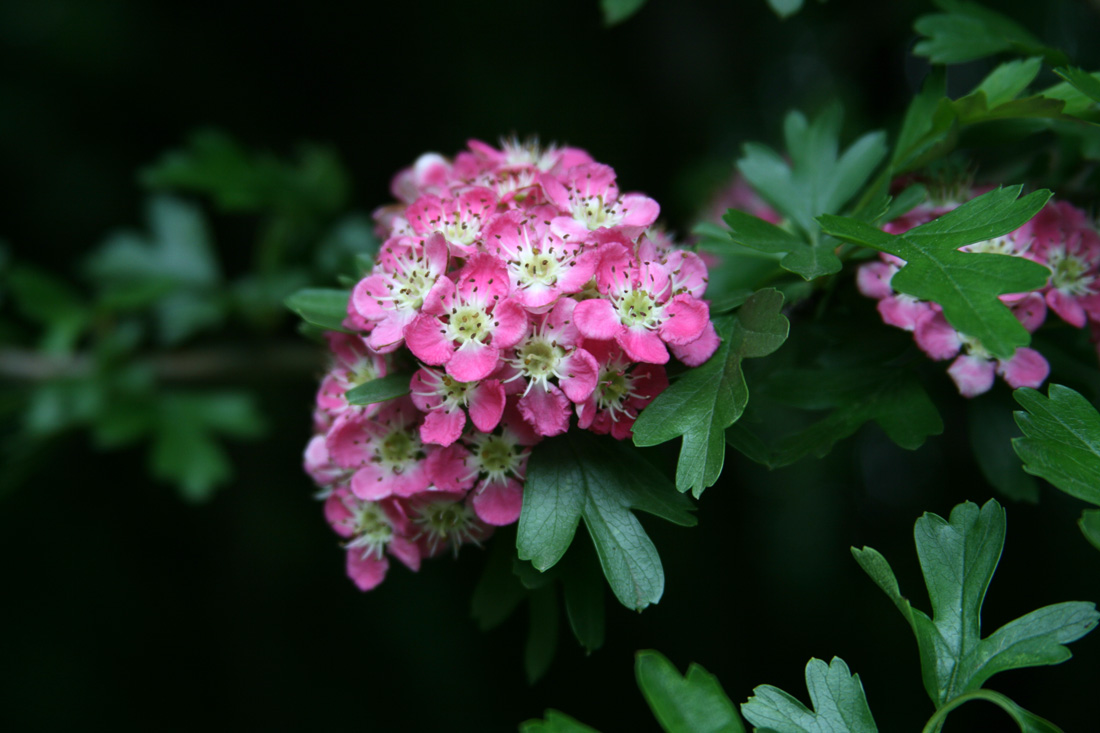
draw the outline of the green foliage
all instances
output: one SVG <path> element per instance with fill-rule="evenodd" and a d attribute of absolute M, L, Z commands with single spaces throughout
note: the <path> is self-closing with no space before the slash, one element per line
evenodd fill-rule
<path fill-rule="evenodd" d="M 803 5 L 803 0 L 767 0 L 769 6 L 776 15 L 783 19 L 790 17 L 799 12 Z"/>
<path fill-rule="evenodd" d="M 1064 79 L 1074 88 L 1094 102 L 1100 102 L 1100 78 L 1077 67 L 1068 66 L 1055 69 L 1055 73 Z"/>
<path fill-rule="evenodd" d="M 300 316 L 308 323 L 326 330 L 346 332 L 342 324 L 347 315 L 348 304 L 351 293 L 347 290 L 316 288 L 309 288 L 295 292 L 285 300 L 286 307 Z"/>
<path fill-rule="evenodd" d="M 838 272 L 842 265 L 835 253 L 836 242 L 822 237 L 816 219 L 820 214 L 837 213 L 859 191 L 886 155 L 885 136 L 880 132 L 868 133 L 857 140 L 838 157 L 842 110 L 834 104 L 810 122 L 801 112 L 793 111 L 785 118 L 784 133 L 790 164 L 784 157 L 765 146 L 748 142 L 736 167 L 757 192 L 777 211 L 784 215 L 797 230 L 797 235 L 784 236 L 773 227 L 754 223 L 754 217 L 732 210 L 727 213 L 726 223 L 731 227 L 731 237 L 738 244 L 765 252 L 787 252 L 780 265 L 808 280 Z"/>
<path fill-rule="evenodd" d="M 599 733 L 595 729 L 581 723 L 573 718 L 558 711 L 550 709 L 545 712 L 544 720 L 527 720 L 519 726 L 520 733 Z"/>
<path fill-rule="evenodd" d="M 919 561 L 933 608 L 932 618 L 911 606 L 910 601 L 902 595 L 892 569 L 882 555 L 871 548 L 851 549 L 858 563 L 894 603 L 910 625 L 917 639 L 925 688 L 938 710 L 968 692 L 976 691 L 994 674 L 1011 669 L 1061 663 L 1072 656 L 1065 645 L 1092 631 L 1100 617 L 1092 603 L 1070 602 L 1046 606 L 1006 624 L 986 638 L 981 638 L 980 615 L 985 595 L 1000 557 L 1005 535 L 1004 510 L 992 499 L 980 509 L 970 502 L 955 507 L 947 521 L 930 512 L 917 521 L 914 533 Z"/>
<path fill-rule="evenodd" d="M 1079 527 L 1086 538 L 1096 549 L 1100 550 L 1100 510 L 1085 510 L 1078 522 Z"/>
<path fill-rule="evenodd" d="M 1022 470 L 1018 459 L 1012 449 L 1012 441 L 1021 434 L 1012 418 L 1011 411 L 993 395 L 985 395 L 969 402 L 967 406 L 967 426 L 972 452 L 985 479 L 996 489 L 1010 499 L 1035 503 L 1039 497 L 1039 488 L 1034 478 Z"/>
<path fill-rule="evenodd" d="M 654 715 L 666 733 L 744 733 L 744 728 L 734 707 L 716 678 L 697 664 L 690 665 L 686 674 L 682 676 L 670 661 L 660 653 L 652 650 L 637 652 L 635 667 L 637 683 Z"/>
<path fill-rule="evenodd" d="M 858 675 L 852 675 L 844 661 L 835 656 L 827 666 L 822 660 L 811 659 L 806 667 L 805 676 L 813 710 L 808 709 L 796 698 L 771 685 L 758 686 L 753 690 L 754 696 L 742 705 L 742 713 L 758 730 L 765 729 L 779 733 L 832 733 L 837 730 L 852 733 L 875 733 L 877 730 Z"/>
<path fill-rule="evenodd" d="M 603 16 L 605 26 L 613 26 L 623 22 L 631 17 L 635 14 L 646 4 L 647 0 L 600 0 L 600 5 Z"/>
<path fill-rule="evenodd" d="M 15 304 L 22 316 L 44 327 L 39 344 L 43 351 L 50 353 L 61 353 L 71 351 L 90 323 L 90 310 L 85 300 L 66 282 L 39 269 L 23 265 L 15 265 L 6 275 L 6 285 Z"/>
<path fill-rule="evenodd" d="M 368 381 L 348 391 L 345 396 L 348 403 L 352 405 L 366 405 L 390 400 L 408 394 L 410 390 L 410 374 L 398 373 Z"/>
<path fill-rule="evenodd" d="M 926 56 L 935 64 L 952 64 L 966 62 L 1009 51 L 1029 55 L 1042 55 L 1053 65 L 1066 64 L 1066 57 L 1059 51 L 1045 46 L 1027 30 L 1007 17 L 975 3 L 956 0 L 936 0 L 936 5 L 946 12 L 919 17 L 914 25 L 915 30 L 925 38 L 916 44 L 913 52 L 917 55 Z"/>
<path fill-rule="evenodd" d="M 521 560 L 530 560 L 538 571 L 545 572 L 559 562 L 572 542 L 578 523 L 582 517 L 595 545 L 603 571 L 615 595 L 625 607 L 641 610 L 660 599 L 664 585 L 664 573 L 656 548 L 631 510 L 645 511 L 682 526 L 694 526 L 690 502 L 678 494 L 662 474 L 634 451 L 610 439 L 566 435 L 541 442 L 534 450 L 529 461 L 517 538 L 517 551 Z"/>
<path fill-rule="evenodd" d="M 1024 463 L 1024 471 L 1045 479 L 1066 493 L 1100 507 L 1100 415 L 1088 400 L 1070 388 L 1055 384 L 1050 384 L 1047 398 L 1034 389 L 1022 388 L 1014 392 L 1015 399 L 1026 411 L 1015 412 L 1016 421 L 1025 436 L 1012 441 L 1013 448 Z"/>
<path fill-rule="evenodd" d="M 1022 187 L 1016 186 L 988 192 L 934 220 L 914 228 L 899 236 L 891 235 L 856 219 L 825 215 L 819 218 L 825 231 L 846 241 L 895 255 L 907 263 L 892 278 L 891 285 L 897 291 L 940 304 L 947 319 L 957 330 L 981 342 L 982 346 L 999 359 L 1010 359 L 1016 348 L 1028 345 L 1031 336 L 998 297 L 1003 294 L 1025 292 L 1042 288 L 1050 274 L 1046 267 L 1022 258 L 976 252 L 959 252 L 959 247 L 993 239 L 1015 230 L 1038 212 L 1050 197 L 1050 191 L 1037 191 L 1018 199 Z"/>
<path fill-rule="evenodd" d="M 676 477 L 676 488 L 681 491 L 691 490 L 696 498 L 716 481 L 723 467 L 725 451 L 724 431 L 739 418 L 748 402 L 748 390 L 742 370 L 742 359 L 767 356 L 779 348 L 787 337 L 790 322 L 780 313 L 784 297 L 774 289 L 760 291 L 747 300 L 735 316 L 716 319 L 715 325 L 722 340 L 721 346 L 705 364 L 686 373 L 642 411 L 634 425 L 634 443 L 640 446 L 651 446 L 683 436 Z"/>

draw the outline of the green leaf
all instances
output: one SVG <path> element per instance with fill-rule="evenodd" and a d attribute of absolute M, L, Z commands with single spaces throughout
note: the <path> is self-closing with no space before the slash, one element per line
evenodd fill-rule
<path fill-rule="evenodd" d="M 767 0 L 769 6 L 776 15 L 783 19 L 790 17 L 800 11 L 803 5 L 803 0 Z"/>
<path fill-rule="evenodd" d="M 635 14 L 645 5 L 647 0 L 600 0 L 600 5 L 603 15 L 605 26 L 613 26 L 623 22 L 631 17 Z"/>
<path fill-rule="evenodd" d="M 42 350 L 55 353 L 71 351 L 90 323 L 91 310 L 80 294 L 65 281 L 34 267 L 20 265 L 14 267 L 7 273 L 6 284 L 16 307 L 24 317 L 45 327 L 41 342 Z"/>
<path fill-rule="evenodd" d="M 906 111 L 890 165 L 893 171 L 900 172 L 920 167 L 929 160 L 937 157 L 954 144 L 955 121 L 953 116 L 937 114 L 940 105 L 946 98 L 946 74 L 941 70 L 934 69 L 927 77 L 920 92 L 914 97 Z"/>
<path fill-rule="evenodd" d="M 725 451 L 725 430 L 740 417 L 748 401 L 748 391 L 741 365 L 743 359 L 767 356 L 779 348 L 787 337 L 790 322 L 780 313 L 784 297 L 773 288 L 756 292 L 739 310 L 737 316 L 715 319 L 715 326 L 723 340 L 721 346 L 706 363 L 687 372 L 643 410 L 635 423 L 633 439 L 637 446 L 651 446 L 683 436 L 676 478 L 676 488 L 681 491 L 691 490 L 696 497 L 716 481 L 723 467 Z"/>
<path fill-rule="evenodd" d="M 917 639 L 925 688 L 938 709 L 963 694 L 979 688 L 991 675 L 1011 669 L 1059 663 L 1072 656 L 1064 645 L 1089 633 L 1100 617 L 1093 604 L 1078 602 L 1061 603 L 1041 608 L 1006 624 L 987 638 L 981 639 L 980 616 L 985 595 L 1003 548 L 1005 522 L 1003 509 L 992 499 L 981 508 L 969 502 L 954 507 L 948 521 L 930 512 L 917 521 L 914 532 L 918 555 L 933 610 L 932 618 L 913 608 L 901 592 L 889 564 L 878 552 L 868 548 L 851 550 L 858 563 L 895 604 L 911 626 Z"/>
<path fill-rule="evenodd" d="M 834 252 L 836 243 L 821 239 L 815 216 L 838 212 L 863 186 L 887 153 L 884 135 L 880 132 L 869 133 L 860 138 L 838 157 L 839 137 L 842 115 L 840 106 L 832 106 L 810 122 L 798 111 L 787 114 L 784 127 L 786 144 L 791 163 L 766 146 L 753 143 L 744 145 L 744 154 L 737 164 L 739 170 L 758 193 L 774 208 L 788 218 L 804 237 L 804 241 L 789 251 L 781 263 L 784 268 L 808 280 L 840 271 L 841 265 Z M 743 241 L 734 236 L 736 242 L 751 247 L 758 238 L 751 237 Z M 746 219 L 737 216 L 736 223 L 741 229 L 749 225 Z M 769 252 L 782 244 L 771 238 Z"/>
<path fill-rule="evenodd" d="M 914 24 L 915 31 L 927 38 L 917 43 L 913 51 L 914 55 L 927 56 L 933 64 L 955 64 L 982 58 L 1006 51 L 1013 51 L 1031 56 L 1041 55 L 1054 65 L 1066 63 L 1064 54 L 1057 50 L 1046 47 L 1028 31 L 1007 17 L 975 3 L 952 0 L 938 0 L 937 5 L 948 12 L 921 16 Z"/>
<path fill-rule="evenodd" d="M 1084 510 L 1078 522 L 1079 527 L 1086 538 L 1096 549 L 1100 550 L 1100 510 Z"/>
<path fill-rule="evenodd" d="M 666 733 L 743 733 L 744 728 L 733 704 L 723 690 L 719 681 L 702 667 L 696 664 L 690 666 L 686 675 L 681 676 L 674 665 L 660 653 L 651 649 L 637 652 L 635 670 L 638 685 L 653 713 Z"/>
<path fill-rule="evenodd" d="M 186 148 L 170 152 L 142 173 L 141 178 L 145 185 L 155 189 L 187 191 L 209 195 L 219 207 L 227 211 L 253 211 L 270 210 L 292 214 L 327 214 L 336 212 L 344 206 L 348 192 L 348 176 L 336 156 L 325 148 L 314 145 L 302 145 L 294 162 L 285 162 L 269 154 L 255 154 L 246 150 L 225 133 L 215 130 L 200 130 L 192 135 Z"/>
<path fill-rule="evenodd" d="M 285 302 L 287 307 L 309 323 L 327 330 L 347 332 L 342 324 L 347 315 L 348 304 L 351 293 L 347 290 L 311 288 L 298 291 L 287 298 Z"/>
<path fill-rule="evenodd" d="M 529 592 L 529 628 L 524 650 L 524 667 L 529 685 L 533 684 L 544 676 L 548 670 L 556 654 L 558 641 L 559 619 L 558 600 L 555 588 L 552 584 Z"/>
<path fill-rule="evenodd" d="M 1045 479 L 1064 492 L 1100 507 L 1100 415 L 1088 400 L 1070 388 L 1051 383 L 1048 388 L 1048 398 L 1032 388 L 1019 388 L 1013 393 L 1016 400 L 1027 412 L 1015 412 L 1016 421 L 1025 436 L 1012 441 L 1013 448 L 1024 463 L 1024 471 Z"/>
<path fill-rule="evenodd" d="M 967 406 L 968 433 L 974 456 L 983 475 L 989 483 L 1006 496 L 1014 500 L 1034 503 L 1038 501 L 1039 489 L 1035 479 L 1022 470 L 1018 459 L 1012 449 L 1012 441 L 1021 434 L 1013 421 L 1011 411 L 1003 404 L 987 397 L 970 400 Z"/>
<path fill-rule="evenodd" d="M 410 390 L 410 375 L 402 373 L 398 373 L 371 380 L 357 386 L 347 392 L 345 396 L 348 403 L 352 405 L 366 405 L 386 401 L 409 394 Z"/>
<path fill-rule="evenodd" d="M 835 656 L 827 666 L 823 660 L 811 659 L 806 667 L 805 676 L 813 710 L 806 708 L 798 699 L 771 685 L 758 686 L 753 691 L 754 696 L 741 706 L 742 715 L 759 730 L 764 729 L 778 733 L 875 733 L 877 729 L 868 705 L 858 674 L 852 675 L 845 662 Z"/>
<path fill-rule="evenodd" d="M 604 586 L 600 578 L 600 569 L 598 558 L 589 544 L 581 541 L 580 547 L 574 546 L 563 562 L 557 566 L 560 570 L 559 576 L 563 586 L 566 612 L 570 627 L 576 639 L 589 653 L 602 647 L 605 634 Z"/>
<path fill-rule="evenodd" d="M 1100 102 L 1100 81 L 1095 74 L 1091 74 L 1077 67 L 1068 66 L 1055 69 L 1056 74 L 1066 80 L 1069 84 L 1094 102 Z"/>
<path fill-rule="evenodd" d="M 599 733 L 596 729 L 592 728 L 577 721 L 573 718 L 558 711 L 551 709 L 545 712 L 544 720 L 528 720 L 520 725 L 520 733 Z"/>
<path fill-rule="evenodd" d="M 924 731 L 940 730 L 948 714 L 953 710 L 964 703 L 976 700 L 981 700 L 995 704 L 1008 714 L 1018 727 L 1021 733 L 1064 733 L 1061 729 L 1049 721 L 1029 712 L 1001 693 L 989 690 L 975 690 L 959 696 L 952 703 L 941 708 L 926 725 Z"/>
<path fill-rule="evenodd" d="M 627 607 L 640 610 L 661 599 L 665 577 L 656 548 L 630 509 L 642 510 L 683 526 L 694 525 L 690 502 L 676 493 L 665 477 L 634 450 L 611 439 L 567 435 L 541 442 L 533 451 L 529 462 L 517 538 L 518 557 L 531 561 L 537 570 L 545 572 L 560 560 L 571 543 L 579 520 L 583 518 L 595 545 L 603 571 L 616 597 Z"/>
<path fill-rule="evenodd" d="M 1028 345 L 1031 336 L 997 296 L 1039 289 L 1045 285 L 1049 276 L 1048 268 L 1024 258 L 977 252 L 959 252 L 958 247 L 994 239 L 1015 230 L 1037 213 L 1051 196 L 1049 191 L 1037 191 L 1018 199 L 1021 186 L 991 190 L 938 218 L 898 236 L 888 234 L 856 219 L 825 215 L 819 218 L 824 231 L 841 239 L 897 256 L 907 263 L 893 277 L 891 284 L 897 291 L 940 304 L 947 319 L 957 330 L 981 342 L 982 346 L 998 358 L 1009 360 L 1017 347 Z"/>
<path fill-rule="evenodd" d="M 179 393 L 163 395 L 158 406 L 158 418 L 150 460 L 150 471 L 158 478 L 176 483 L 184 499 L 197 502 L 209 499 L 216 487 L 227 482 L 232 476 L 231 463 L 215 437 L 219 434 L 240 438 L 255 437 L 262 433 L 264 426 L 251 397 L 241 393 Z"/>

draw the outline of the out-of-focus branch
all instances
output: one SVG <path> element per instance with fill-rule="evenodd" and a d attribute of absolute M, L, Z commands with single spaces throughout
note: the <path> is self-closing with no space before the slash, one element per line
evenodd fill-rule
<path fill-rule="evenodd" d="M 316 346 L 286 343 L 255 349 L 245 349 L 237 347 L 209 347 L 138 357 L 138 361 L 151 366 L 158 380 L 170 382 L 262 380 L 301 378 L 319 374 L 325 369 L 324 350 Z M 0 378 L 34 382 L 62 378 L 79 378 L 89 375 L 95 367 L 94 359 L 88 354 L 59 355 L 18 348 L 0 348 Z"/>

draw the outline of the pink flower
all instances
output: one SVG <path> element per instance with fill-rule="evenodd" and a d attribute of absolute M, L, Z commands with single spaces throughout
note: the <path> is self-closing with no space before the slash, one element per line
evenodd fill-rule
<path fill-rule="evenodd" d="M 602 229 L 618 229 L 625 237 L 636 238 L 653 224 L 661 209 L 654 200 L 640 194 L 626 194 L 620 198 L 613 169 L 598 163 L 588 163 L 575 166 L 558 175 L 552 173 L 543 175 L 540 181 L 548 199 L 568 215 L 555 218 L 551 225 L 553 232 L 564 239 L 583 242 L 590 240 L 590 233 Z"/>
<path fill-rule="evenodd" d="M 459 438 L 466 424 L 466 417 L 462 408 L 468 408 L 471 420 L 479 431 L 488 432 L 495 428 L 503 413 L 505 401 L 504 389 L 499 380 L 489 379 L 476 382 L 459 382 L 447 374 L 424 366 L 414 374 L 411 384 L 412 399 L 417 408 L 426 414 L 420 429 L 421 438 L 424 442 L 447 446 Z"/>
<path fill-rule="evenodd" d="M 1045 299 L 1050 308 L 1065 321 L 1078 328 L 1083 328 L 1090 317 L 1096 321 L 1100 315 L 1100 284 L 1096 281 L 1100 273 L 1100 238 L 1094 225 L 1082 211 L 1065 202 L 1050 202 L 1030 223 L 1034 239 L 1029 255 L 1032 259 L 1051 268 L 1051 276 L 1045 292 Z"/>
<path fill-rule="evenodd" d="M 418 411 L 407 397 L 384 402 L 375 416 L 347 414 L 339 419 L 327 435 L 326 445 L 337 466 L 354 471 L 351 478 L 350 487 L 355 496 L 364 500 L 378 500 L 393 496 L 410 496 L 428 488 L 430 480 L 422 461 L 424 454 L 417 424 Z"/>
<path fill-rule="evenodd" d="M 420 568 L 421 549 L 405 535 L 410 525 L 399 504 L 392 500 L 378 502 L 361 500 L 341 488 L 333 493 L 325 500 L 325 516 L 335 532 L 347 541 L 343 544 L 347 550 L 346 568 L 348 576 L 364 591 L 374 588 L 385 578 L 389 564 L 384 552 L 394 556 L 415 572 Z"/>
<path fill-rule="evenodd" d="M 497 206 L 497 196 L 493 190 L 482 187 L 470 187 L 451 197 L 441 197 L 426 193 L 407 208 L 406 217 L 413 231 L 422 237 L 440 233 L 455 251 L 463 255 L 472 253 L 481 234 L 482 227 L 489 219 Z"/>
<path fill-rule="evenodd" d="M 578 423 L 580 428 L 603 434 L 610 434 L 619 441 L 632 436 L 632 427 L 640 410 L 669 385 L 663 367 L 649 364 L 632 365 L 627 355 L 613 343 L 605 342 L 601 343 L 585 342 L 599 363 L 598 387 L 584 403 L 577 405 Z"/>

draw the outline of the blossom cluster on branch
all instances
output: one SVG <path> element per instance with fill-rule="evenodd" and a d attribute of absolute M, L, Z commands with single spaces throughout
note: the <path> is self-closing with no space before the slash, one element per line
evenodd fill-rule
<path fill-rule="evenodd" d="M 961 251 L 990 253 L 1025 258 L 1050 268 L 1051 276 L 1040 290 L 1000 296 L 1022 325 L 1032 334 L 1045 322 L 1049 310 L 1076 329 L 1092 324 L 1094 332 L 1100 322 L 1100 239 L 1093 221 L 1085 212 L 1064 201 L 1051 201 L 1031 220 L 1005 236 L 962 247 Z M 890 280 L 905 262 L 889 254 L 881 254 L 878 260 L 860 266 L 856 280 L 861 293 L 878 301 L 877 309 L 885 323 L 912 332 L 917 345 L 933 360 L 953 360 L 947 371 L 963 397 L 972 397 L 988 391 L 999 374 L 1012 388 L 1041 386 L 1049 374 L 1049 363 L 1036 349 L 1019 347 L 1009 359 L 997 359 L 979 341 L 955 329 L 946 319 L 939 305 L 893 291 Z M 955 209 L 970 196 L 962 196 L 957 200 L 922 205 L 882 227 L 890 234 L 900 234 Z"/>
<path fill-rule="evenodd" d="M 527 458 L 534 443 L 576 428 L 628 439 L 637 413 L 669 384 L 663 367 L 673 356 L 691 367 L 705 362 L 719 345 L 706 300 L 707 268 L 696 254 L 676 247 L 666 234 L 652 228 L 660 210 L 656 201 L 638 193 L 620 193 L 613 170 L 581 150 L 505 141 L 500 149 L 473 140 L 454 160 L 427 153 L 393 179 L 392 190 L 399 203 L 376 210 L 375 221 L 382 244 L 372 268 L 353 288 L 344 325 L 349 332 L 327 334 L 335 360 L 317 395 L 313 437 L 306 450 L 306 470 L 320 487 L 329 524 L 346 540 L 348 575 L 365 591 L 383 581 L 389 554 L 416 571 L 422 559 L 487 537 L 494 527 L 515 523 L 520 513 Z M 367 405 L 350 404 L 346 393 L 377 378 L 408 373 L 409 395 Z"/>

